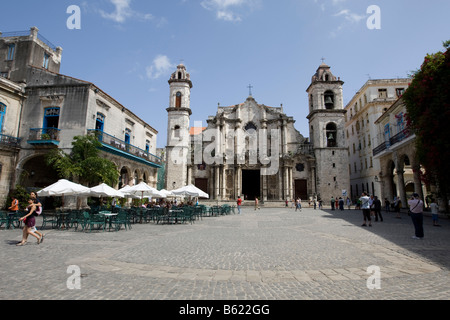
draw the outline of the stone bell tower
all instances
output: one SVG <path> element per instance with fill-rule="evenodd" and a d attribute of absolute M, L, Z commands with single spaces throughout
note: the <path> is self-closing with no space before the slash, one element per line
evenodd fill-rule
<path fill-rule="evenodd" d="M 169 108 L 167 108 L 168 118 L 166 156 L 166 166 L 165 181 L 167 190 L 173 190 L 187 185 L 187 165 L 190 143 L 189 127 L 190 129 L 190 117 L 192 113 L 190 106 L 190 92 L 192 88 L 192 83 L 184 65 L 180 64 L 172 75 L 169 81 L 170 89 L 170 97 Z"/>
<path fill-rule="evenodd" d="M 337 78 L 332 74 L 328 65 L 322 63 L 317 70 L 307 91 L 309 98 L 309 113 L 308 117 L 311 143 L 313 143 L 316 160 L 316 189 L 317 196 L 327 204 L 332 197 L 346 197 L 345 192 L 349 192 L 350 181 L 348 165 L 349 161 L 348 151 L 345 140 L 345 112 L 343 98 L 343 86 L 344 82 Z"/>

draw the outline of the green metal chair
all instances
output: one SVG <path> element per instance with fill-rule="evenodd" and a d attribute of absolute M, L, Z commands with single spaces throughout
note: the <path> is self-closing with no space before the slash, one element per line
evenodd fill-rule
<path fill-rule="evenodd" d="M 90 213 L 85 211 L 83 214 L 84 219 L 83 220 L 83 231 L 85 230 L 88 225 L 91 233 L 93 228 L 98 230 L 103 229 L 104 232 L 106 228 L 106 220 L 104 216 L 94 214 L 90 214 Z"/>
<path fill-rule="evenodd" d="M 116 231 L 120 231 L 122 224 L 124 227 L 126 231 L 128 227 L 129 231 L 131 228 L 131 224 L 130 217 L 127 213 L 126 211 L 119 211 L 118 215 L 111 221 L 112 225 L 114 225 Z"/>
<path fill-rule="evenodd" d="M 0 226 L 1 228 L 4 224 L 5 225 L 5 229 L 7 228 L 10 220 L 9 219 L 7 212 L 0 212 Z"/>
<path fill-rule="evenodd" d="M 47 224 L 51 224 L 51 227 L 52 229 L 57 228 L 58 224 L 58 220 L 56 216 L 54 215 L 50 215 L 47 213 L 43 212 L 41 215 L 42 219 L 42 224 L 41 229 L 45 229 L 47 225 Z"/>

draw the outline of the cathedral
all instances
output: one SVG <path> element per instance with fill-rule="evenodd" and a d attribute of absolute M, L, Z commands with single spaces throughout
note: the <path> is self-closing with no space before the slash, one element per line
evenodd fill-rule
<path fill-rule="evenodd" d="M 345 114 L 343 99 L 343 82 L 332 74 L 328 65 L 322 63 L 315 73 L 307 90 L 309 101 L 309 138 L 305 138 L 294 126 L 295 120 L 283 112 L 283 107 L 271 107 L 257 102 L 251 94 L 244 102 L 233 106 L 219 106 L 216 115 L 206 119 L 207 127 L 195 123 L 191 125 L 190 120 L 193 111 L 190 105 L 190 96 L 193 85 L 185 66 L 180 64 L 169 80 L 170 90 L 170 102 L 168 112 L 165 183 L 166 189 L 171 190 L 187 185 L 192 184 L 209 194 L 210 199 L 221 201 L 233 201 L 239 197 L 248 200 L 260 199 L 264 203 L 285 201 L 299 198 L 303 200 L 317 199 L 327 201 L 333 197 L 346 197 L 349 186 L 348 151 L 344 136 Z"/>

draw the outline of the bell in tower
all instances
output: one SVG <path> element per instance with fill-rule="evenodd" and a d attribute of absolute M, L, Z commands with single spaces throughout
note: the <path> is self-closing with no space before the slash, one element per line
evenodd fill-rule
<path fill-rule="evenodd" d="M 325 99 L 325 106 L 327 110 L 331 110 L 334 109 L 334 93 L 331 91 L 326 91 L 324 95 Z"/>

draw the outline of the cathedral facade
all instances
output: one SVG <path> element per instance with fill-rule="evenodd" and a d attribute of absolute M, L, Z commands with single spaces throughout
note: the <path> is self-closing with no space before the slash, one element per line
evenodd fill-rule
<path fill-rule="evenodd" d="M 320 199 L 325 200 L 345 195 L 349 186 L 348 157 L 348 150 L 345 146 L 344 126 L 345 114 L 342 95 L 342 81 L 333 76 L 328 65 L 322 64 L 313 77 L 311 84 L 307 90 L 309 97 L 309 106 L 310 140 L 294 128 L 295 120 L 283 112 L 283 107 L 271 107 L 257 102 L 251 94 L 243 103 L 225 107 L 219 106 L 216 115 L 208 118 L 206 127 L 195 123 L 189 123 L 192 112 L 190 105 L 190 95 L 193 85 L 185 66 L 180 64 L 170 78 L 170 104 L 168 110 L 168 128 L 166 152 L 166 189 L 172 190 L 192 183 L 210 195 L 210 200 L 231 201 L 240 196 L 244 199 L 251 200 L 257 198 L 264 202 L 276 202 L 295 199 Z"/>

